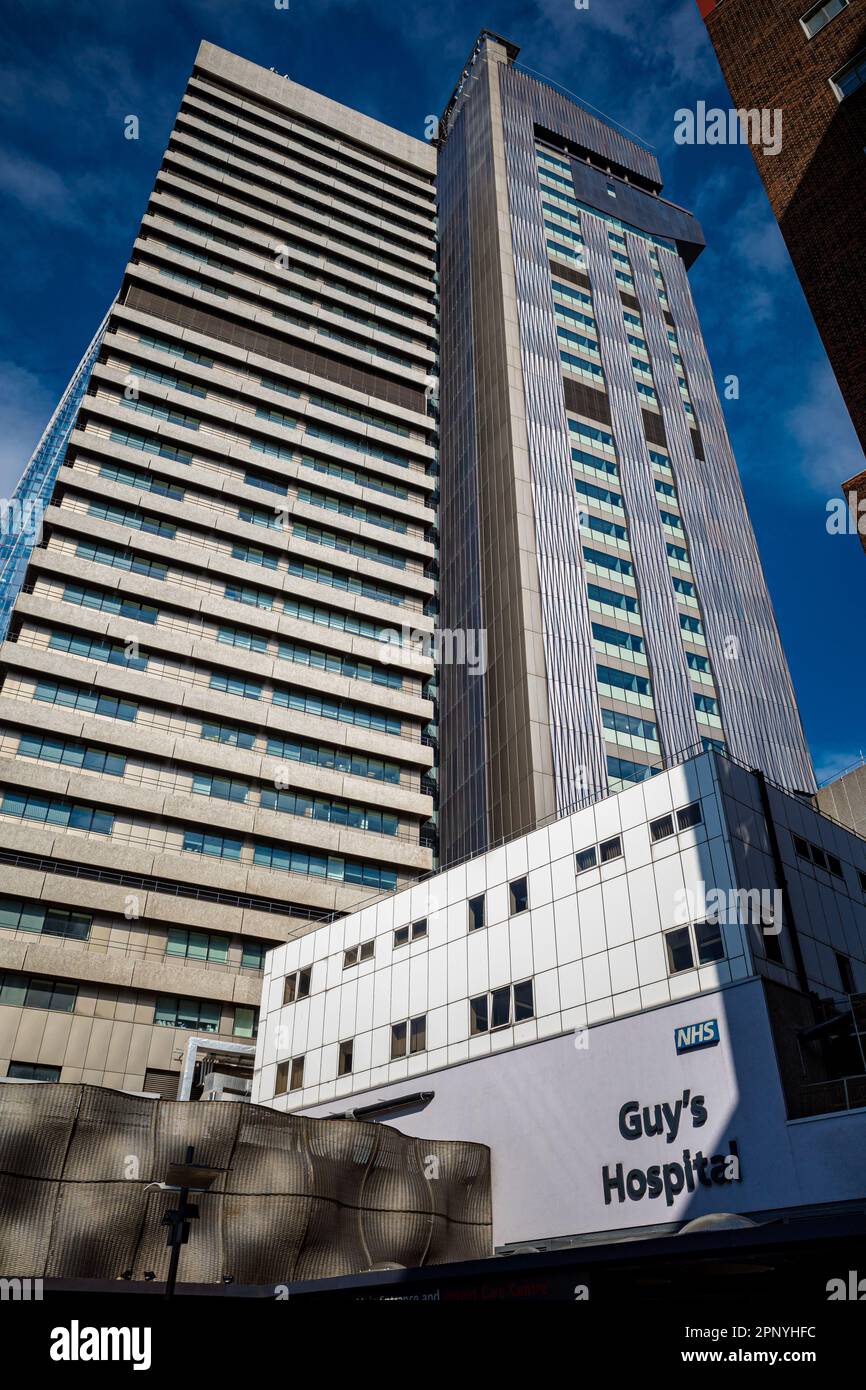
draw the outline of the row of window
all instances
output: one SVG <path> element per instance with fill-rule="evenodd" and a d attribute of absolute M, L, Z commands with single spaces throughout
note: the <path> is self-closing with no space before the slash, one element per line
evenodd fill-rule
<path fill-rule="evenodd" d="M 258 867 L 392 891 L 397 883 L 396 870 L 332 855 L 253 842 L 252 862 Z M 114 829 L 114 814 L 44 796 L 15 791 L 4 793 L 0 802 L 0 814 L 60 828 L 110 836 Z M 239 838 L 201 831 L 183 830 L 182 851 L 236 862 L 241 860 L 244 842 Z"/>
<path fill-rule="evenodd" d="M 396 784 L 400 782 L 401 770 L 398 764 L 345 749 L 338 749 L 325 744 L 316 744 L 289 737 L 267 737 L 266 752 L 286 760 Z M 41 680 L 36 683 L 32 698 L 40 701 L 128 722 L 135 722 L 139 711 L 134 702 L 49 680 Z M 225 723 L 204 720 L 200 726 L 199 735 L 202 739 L 245 749 L 253 749 L 256 745 L 256 731 Z"/>
<path fill-rule="evenodd" d="M 79 987 L 76 983 L 14 972 L 0 972 L 0 1005 L 38 1009 L 69 1013 L 74 1012 Z M 159 995 L 155 1003 L 154 1021 L 156 1025 L 208 1032 L 219 1032 L 221 1025 L 221 1004 L 214 1002 Z M 258 1011 L 252 1007 L 234 1006 L 232 1031 L 235 1036 L 256 1037 L 258 1023 Z"/>
<path fill-rule="evenodd" d="M 796 854 L 801 859 L 839 879 L 845 881 L 844 869 L 840 860 L 837 856 L 796 834 L 791 833 Z M 861 889 L 866 893 L 866 871 L 857 870 Z"/>

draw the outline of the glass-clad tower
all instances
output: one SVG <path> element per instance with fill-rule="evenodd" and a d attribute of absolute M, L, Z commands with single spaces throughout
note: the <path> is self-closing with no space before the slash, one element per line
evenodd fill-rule
<path fill-rule="evenodd" d="M 707 747 L 720 747 L 790 789 L 813 790 L 814 779 L 790 679 L 686 274 L 705 242 L 694 216 L 662 198 L 659 166 L 650 150 L 515 66 L 516 47 L 484 31 L 439 124 L 439 168 L 442 337 L 441 527 L 443 627 L 487 628 L 487 669 L 483 679 L 455 666 L 441 671 L 441 844 L 443 864 L 649 775 L 653 767 Z"/>
<path fill-rule="evenodd" d="M 172 1091 L 189 1033 L 242 1042 L 255 1034 L 264 950 L 335 912 L 413 880 L 432 867 L 433 665 L 421 638 L 434 626 L 436 431 L 429 386 L 437 361 L 435 149 L 209 44 L 202 44 L 115 302 L 60 405 L 18 492 L 44 508 L 40 535 L 11 535 L 1 556 L 7 633 L 0 652 L 0 1074 Z"/>

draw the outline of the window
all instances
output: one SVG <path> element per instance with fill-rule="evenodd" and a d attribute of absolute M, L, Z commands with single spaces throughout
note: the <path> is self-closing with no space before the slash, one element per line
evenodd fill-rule
<path fill-rule="evenodd" d="M 258 1029 L 258 1009 L 241 1005 L 234 1008 L 234 1015 L 232 1031 L 234 1035 L 249 1038 L 256 1038 Z"/>
<path fill-rule="evenodd" d="M 827 865 L 830 873 L 835 876 L 844 880 L 844 874 L 841 863 L 838 857 L 828 852 L 826 855 Z"/>
<path fill-rule="evenodd" d="M 725 954 L 724 945 L 722 938 L 721 927 L 718 922 L 698 922 L 694 928 L 699 964 L 709 964 L 724 958 Z"/>
<path fill-rule="evenodd" d="M 403 1058 L 407 1055 L 407 1044 L 410 1055 L 426 1050 L 426 1014 L 394 1025 L 391 1031 L 391 1060 Z"/>
<path fill-rule="evenodd" d="M 513 986 L 514 1006 L 514 1021 L 517 1023 L 534 1016 L 533 981 L 529 979 Z"/>
<path fill-rule="evenodd" d="M 511 882 L 509 886 L 510 908 L 510 915 L 517 915 L 524 912 L 528 909 L 528 881 L 526 877 L 522 877 Z"/>
<path fill-rule="evenodd" d="M 829 79 L 831 85 L 840 103 L 866 83 L 866 50 L 862 50 L 857 56 L 835 75 Z"/>
<path fill-rule="evenodd" d="M 842 953 L 836 951 L 835 956 L 841 982 L 842 988 L 846 994 L 850 995 L 854 993 L 856 988 L 850 959 Z"/>
<path fill-rule="evenodd" d="M 74 1009 L 77 995 L 77 985 L 45 978 L 3 971 L 0 975 L 0 1005 L 6 1005 L 72 1013 Z"/>
<path fill-rule="evenodd" d="M 615 186 L 611 183 L 606 183 L 606 191 L 609 196 L 613 198 L 617 198 L 617 194 Z"/>
<path fill-rule="evenodd" d="M 665 942 L 667 954 L 669 974 L 675 974 L 692 968 L 694 964 L 691 941 L 689 930 L 685 927 L 665 933 Z"/>
<path fill-rule="evenodd" d="M 485 903 L 485 895 L 481 894 L 468 900 L 468 930 L 472 931 L 484 928 L 486 924 Z"/>
<path fill-rule="evenodd" d="M 154 1022 L 157 1026 L 175 1027 L 186 1030 L 215 1033 L 220 1030 L 221 1012 L 219 1003 L 168 996 L 158 996 L 155 1007 Z"/>
<path fill-rule="evenodd" d="M 650 834 L 651 842 L 654 843 L 670 837 L 675 834 L 675 829 L 672 815 L 667 815 L 650 822 Z"/>
<path fill-rule="evenodd" d="M 184 831 L 183 850 L 208 856 L 236 860 L 240 859 L 242 846 L 241 841 L 213 834 L 201 832 Z"/>
<path fill-rule="evenodd" d="M 615 836 L 599 845 L 599 853 L 600 863 L 603 864 L 610 862 L 622 856 L 622 848 L 620 836 Z"/>
<path fill-rule="evenodd" d="M 676 974 L 692 968 L 696 965 L 707 965 L 726 958 L 720 924 L 713 922 L 703 921 L 688 927 L 677 928 L 664 934 L 669 974 Z"/>
<path fill-rule="evenodd" d="M 352 1074 L 353 1058 L 353 1040 L 348 1040 L 339 1043 L 338 1072 L 338 1076 L 346 1076 Z"/>
<path fill-rule="evenodd" d="M 822 0 L 822 2 L 813 6 L 800 18 L 800 23 L 808 38 L 812 38 L 849 4 L 849 0 Z"/>
<path fill-rule="evenodd" d="M 265 953 L 267 948 L 262 943 L 242 942 L 241 967 L 259 970 L 263 970 Z"/>
<path fill-rule="evenodd" d="M 297 1000 L 308 997 L 310 991 L 311 975 L 311 969 L 307 968 L 286 976 L 284 981 L 283 1006 L 293 1003 Z"/>
<path fill-rule="evenodd" d="M 785 962 L 779 934 L 764 930 L 762 937 L 766 958 L 770 962 L 784 967 Z"/>
<path fill-rule="evenodd" d="M 676 811 L 679 832 L 688 829 L 702 823 L 702 816 L 700 804 L 696 802 Z"/>
<path fill-rule="evenodd" d="M 21 930 L 48 935 L 68 937 L 73 939 L 86 941 L 89 937 L 92 921 L 91 915 L 55 907 L 46 906 L 37 902 L 11 897 L 1 897 L 0 902 L 0 929 Z"/>
<path fill-rule="evenodd" d="M 409 925 L 394 930 L 393 942 L 394 948 L 407 944 L 411 940 L 423 939 L 427 936 L 428 923 L 426 918 L 421 918 Z"/>
<path fill-rule="evenodd" d="M 797 856 L 807 861 L 811 860 L 810 850 L 808 842 L 800 836 L 794 834 L 792 835 L 795 851 Z"/>
<path fill-rule="evenodd" d="M 187 959 L 223 963 L 227 962 L 228 942 L 227 937 L 202 932 L 170 927 L 166 944 L 165 954 L 171 956 L 179 956 Z"/>
<path fill-rule="evenodd" d="M 305 1056 L 301 1056 L 277 1064 L 275 1086 L 275 1096 L 303 1088 Z"/>
<path fill-rule="evenodd" d="M 530 979 L 511 986 L 505 986 L 470 1000 L 470 1033 L 474 1035 L 508 1026 L 511 1022 L 518 1023 L 534 1016 L 533 983 Z"/>
<path fill-rule="evenodd" d="M 810 843 L 810 850 L 812 861 L 816 866 L 828 872 L 828 867 L 826 854 L 822 848 Z"/>
<path fill-rule="evenodd" d="M 60 1066 L 54 1066 L 22 1062 L 10 1061 L 6 1078 L 27 1081 L 52 1082 L 56 1083 L 60 1081 L 61 1070 Z"/>
<path fill-rule="evenodd" d="M 597 852 L 595 846 L 591 846 L 586 849 L 575 854 L 576 873 L 580 874 L 596 867 L 597 862 Z"/>
<path fill-rule="evenodd" d="M 866 873 L 862 870 L 858 870 L 858 876 L 861 889 L 866 894 Z"/>
<path fill-rule="evenodd" d="M 373 939 L 357 946 L 351 947 L 344 952 L 343 969 L 348 968 L 373 957 L 375 944 Z"/>

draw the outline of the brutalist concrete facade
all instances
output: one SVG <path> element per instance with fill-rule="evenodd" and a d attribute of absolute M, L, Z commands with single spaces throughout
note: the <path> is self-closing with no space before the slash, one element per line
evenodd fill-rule
<path fill-rule="evenodd" d="M 660 196 L 661 178 L 654 154 L 563 95 L 517 69 L 515 46 L 486 31 L 480 37 L 440 124 L 439 156 L 442 319 L 442 619 L 444 628 L 486 627 L 488 660 L 483 681 L 460 667 L 441 670 L 441 846 L 443 863 L 520 833 L 545 818 L 564 814 L 601 792 L 641 780 L 664 759 L 718 745 L 791 789 L 812 790 L 814 781 L 796 702 L 685 271 L 705 244 L 696 219 Z"/>
<path fill-rule="evenodd" d="M 866 448 L 866 243 L 863 234 L 863 209 L 866 199 L 863 151 L 866 144 L 866 88 L 852 74 L 866 62 L 866 22 L 860 0 L 828 0 L 810 5 L 803 0 L 698 0 L 735 108 L 783 111 L 782 150 L 772 155 L 752 146 L 755 161 L 861 444 Z"/>
<path fill-rule="evenodd" d="M 0 656 L 0 861 L 0 1074 L 170 1091 L 189 1032 L 242 1039 L 254 1036 L 264 948 L 431 869 L 432 662 L 418 637 L 433 628 L 436 422 L 427 401 L 436 358 L 434 149 L 205 42 L 201 48 L 71 432 Z"/>

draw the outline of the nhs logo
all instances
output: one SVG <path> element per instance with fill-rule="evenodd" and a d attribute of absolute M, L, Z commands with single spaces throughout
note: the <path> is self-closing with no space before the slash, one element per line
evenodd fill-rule
<path fill-rule="evenodd" d="M 680 1054 L 712 1046 L 718 1045 L 720 1038 L 719 1026 L 717 1019 L 710 1019 L 705 1021 L 675 1028 L 675 1041 L 676 1053 Z"/>

